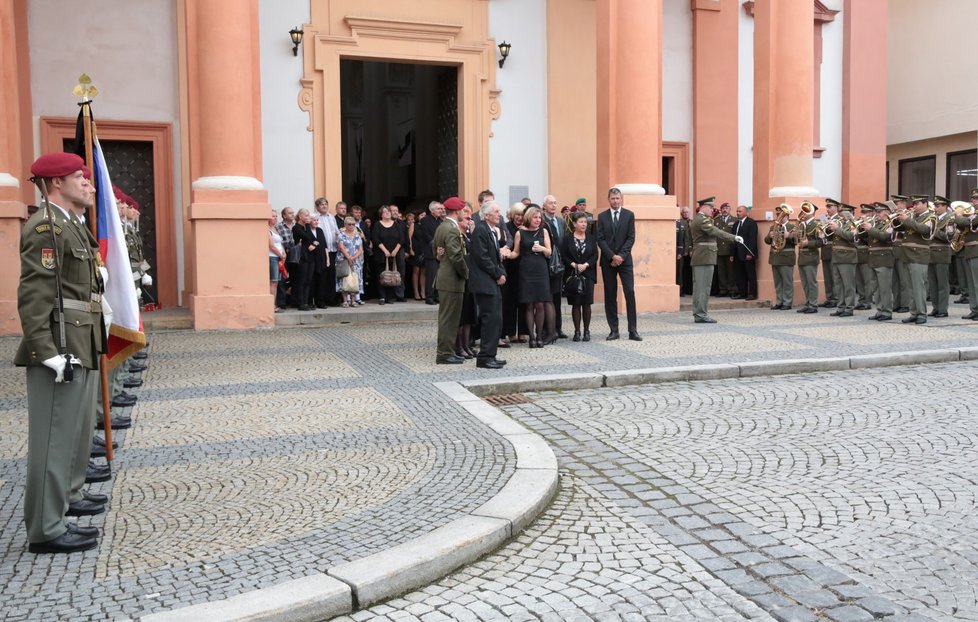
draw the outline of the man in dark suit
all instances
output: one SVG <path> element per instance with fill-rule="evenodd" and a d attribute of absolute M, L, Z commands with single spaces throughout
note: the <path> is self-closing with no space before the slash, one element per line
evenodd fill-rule
<path fill-rule="evenodd" d="M 756 257 L 758 236 L 757 222 L 749 217 L 746 206 L 740 205 L 737 209 L 737 221 L 734 227 L 734 235 L 743 237 L 743 243 L 736 244 L 733 249 L 735 275 L 737 282 L 738 294 L 731 298 L 743 298 L 747 300 L 757 300 L 757 294 Z"/>
<path fill-rule="evenodd" d="M 423 252 L 425 259 L 425 292 L 426 304 L 432 305 L 436 304 L 436 295 L 435 282 L 439 264 L 432 246 L 434 235 L 444 215 L 444 208 L 440 202 L 432 201 L 429 205 L 429 215 L 419 221 L 417 236 L 419 249 L 415 249 L 415 252 Z"/>
<path fill-rule="evenodd" d="M 604 211 L 598 216 L 597 235 L 598 245 L 601 250 L 601 267 L 604 290 L 606 318 L 609 324 L 610 332 L 606 340 L 615 340 L 619 338 L 619 323 L 617 302 L 618 280 L 620 278 L 625 297 L 629 339 L 636 341 L 643 340 L 637 331 L 637 316 L 634 289 L 633 265 L 631 251 L 635 241 L 635 225 L 634 214 L 623 207 L 623 196 L 618 188 L 613 187 L 609 190 L 608 197 L 610 209 Z"/>
<path fill-rule="evenodd" d="M 543 210 L 544 216 L 543 223 L 548 229 L 551 241 L 552 248 L 559 249 L 563 238 L 567 235 L 565 220 L 557 214 L 557 199 L 552 195 L 547 195 L 543 202 Z M 562 330 L 562 315 L 561 311 L 563 272 L 556 274 L 551 273 L 550 280 L 550 288 L 554 313 L 554 320 L 552 324 L 553 333 L 557 338 L 566 339 L 567 335 Z"/>
<path fill-rule="evenodd" d="M 481 329 L 481 344 L 477 359 L 477 367 L 495 369 L 503 368 L 505 362 L 496 358 L 497 348 L 501 329 L 502 313 L 500 287 L 506 283 L 506 272 L 501 259 L 499 243 L 495 231 L 499 224 L 501 216 L 498 204 L 492 200 L 485 202 L 480 210 L 480 221 L 476 224 L 471 241 L 471 265 L 468 284 L 469 291 L 474 295 L 478 310 Z"/>

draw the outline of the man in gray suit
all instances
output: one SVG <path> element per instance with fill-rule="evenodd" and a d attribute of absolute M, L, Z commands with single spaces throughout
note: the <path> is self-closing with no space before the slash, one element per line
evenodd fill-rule
<path fill-rule="evenodd" d="M 481 329 L 481 343 L 476 362 L 479 368 L 500 369 L 507 362 L 496 358 L 502 319 L 501 294 L 500 287 L 506 283 L 506 272 L 503 265 L 497 230 L 501 216 L 498 205 L 493 199 L 483 203 L 480 212 L 480 218 L 472 235 L 468 288 L 475 298 Z"/>

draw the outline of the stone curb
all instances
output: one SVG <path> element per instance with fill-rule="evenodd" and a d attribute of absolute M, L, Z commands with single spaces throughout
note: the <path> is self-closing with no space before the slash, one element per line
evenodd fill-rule
<path fill-rule="evenodd" d="M 625 386 L 668 382 L 724 379 L 883 367 L 978 360 L 978 347 L 963 347 L 943 350 L 923 350 L 813 359 L 780 360 L 681 366 L 575 374 L 547 375 L 464 381 L 459 383 L 477 396 L 486 397 L 531 391 L 552 391 Z"/>
<path fill-rule="evenodd" d="M 221 600 L 143 616 L 141 622 L 177 622 L 203 620 L 210 622 L 309 622 L 326 619 L 367 607 L 428 584 L 492 552 L 521 531 L 545 509 L 557 491 L 558 475 L 556 456 L 544 440 L 456 382 L 441 382 L 434 385 L 474 417 L 508 441 L 513 446 L 516 462 L 515 472 L 497 494 L 471 513 L 412 540 L 366 557 L 329 568 L 325 574 L 317 574 Z M 587 382 L 578 381 L 576 376 L 536 376 L 562 388 L 598 388 L 605 379 L 599 374 L 589 374 Z M 533 377 L 511 381 L 528 389 L 537 385 Z M 485 391 L 491 391 L 492 382 L 485 382 Z"/>

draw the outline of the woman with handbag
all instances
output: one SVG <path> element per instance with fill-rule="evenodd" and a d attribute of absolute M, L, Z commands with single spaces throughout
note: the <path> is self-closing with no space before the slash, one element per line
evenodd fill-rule
<path fill-rule="evenodd" d="M 311 226 L 309 211 L 303 207 L 296 215 L 296 224 L 293 228 L 293 236 L 295 243 L 302 249 L 298 266 L 297 283 L 293 285 L 298 289 L 295 293 L 298 310 L 307 311 L 315 309 L 309 302 L 312 282 L 314 276 L 317 247 L 321 244 Z"/>
<path fill-rule="evenodd" d="M 381 205 L 379 212 L 379 219 L 371 229 L 373 248 L 381 252 L 374 254 L 376 271 L 378 275 L 379 304 L 383 305 L 387 302 L 393 303 L 396 298 L 396 289 L 400 284 L 400 271 L 396 261 L 402 247 L 402 232 L 393 218 L 390 208 L 386 205 Z"/>
<path fill-rule="evenodd" d="M 364 250 L 362 237 L 356 226 L 356 219 L 352 216 L 347 216 L 344 220 L 344 228 L 337 233 L 337 248 L 338 252 L 336 269 L 337 275 L 336 290 L 341 293 L 343 300 L 342 307 L 351 307 L 355 304 L 362 305 L 361 295 L 363 290 L 363 256 Z"/>
<path fill-rule="evenodd" d="M 572 215 L 573 233 L 564 237 L 562 241 L 562 256 L 566 268 L 565 273 L 564 293 L 572 309 L 572 316 L 575 328 L 573 341 L 590 341 L 590 326 L 594 287 L 597 273 L 598 249 L 595 236 L 589 233 L 587 214 L 583 212 L 577 212 Z M 583 337 L 580 329 L 583 318 Z"/>
<path fill-rule="evenodd" d="M 529 334 L 529 347 L 534 348 L 543 348 L 543 332 L 546 313 L 546 302 L 551 301 L 549 259 L 552 253 L 549 233 L 546 227 L 542 226 L 543 219 L 541 210 L 537 207 L 528 207 L 524 214 L 524 225 L 516 232 L 512 257 L 520 257 L 519 275 L 520 281 L 518 301 L 525 306 L 525 315 Z"/>

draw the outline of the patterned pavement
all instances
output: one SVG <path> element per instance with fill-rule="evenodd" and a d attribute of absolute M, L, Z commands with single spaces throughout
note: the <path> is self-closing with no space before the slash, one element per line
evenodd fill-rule
<path fill-rule="evenodd" d="M 939 403 L 910 381 L 921 373 L 906 368 L 850 373 L 842 380 L 805 383 L 784 378 L 743 380 L 700 388 L 687 384 L 619 390 L 610 404 L 600 391 L 532 395 L 535 403 L 506 409 L 553 444 L 566 472 L 558 498 L 541 519 L 498 553 L 416 594 L 352 617 L 400 619 L 765 619 L 785 595 L 772 565 L 769 581 L 751 569 L 752 594 L 739 589 L 736 554 L 779 546 L 791 547 L 791 555 L 767 559 L 791 568 L 798 593 L 810 591 L 800 564 L 814 574 L 838 566 L 848 589 L 879 595 L 880 603 L 933 617 L 978 618 L 974 600 L 954 577 L 976 585 L 974 543 L 965 532 L 978 473 L 960 472 L 976 439 L 919 421 L 899 409 Z M 99 549 L 71 557 L 27 555 L 21 508 L 26 431 L 23 371 L 6 364 L 0 374 L 0 620 L 119 619 L 219 599 L 303 576 L 411 539 L 475 509 L 498 490 L 513 469 L 511 447 L 430 386 L 433 381 L 499 377 L 501 372 L 434 365 L 434 326 L 429 323 L 381 323 L 366 325 L 227 333 L 155 333 L 132 430 L 116 435 L 121 444 L 113 481 L 92 488 L 113 495 L 109 513 L 88 520 L 105 531 Z M 499 351 L 510 362 L 502 376 L 641 368 L 669 365 L 805 358 L 977 345 L 978 323 L 944 320 L 917 327 L 758 310 L 714 312 L 718 326 L 693 325 L 687 314 L 646 315 L 639 320 L 645 342 L 604 342 L 604 323 L 594 322 L 592 343 L 563 342 L 537 351 L 521 346 Z M 708 513 L 722 527 L 728 515 L 754 531 L 729 536 L 761 538 L 741 552 L 735 544 L 705 545 L 697 526 L 678 523 L 693 496 L 722 509 Z M 895 443 L 880 446 L 870 427 L 848 430 L 854 419 L 865 420 L 861 399 L 907 395 L 873 420 Z M 963 365 L 942 367 L 939 404 L 950 410 L 968 401 L 952 392 L 955 378 L 975 372 Z M 819 478 L 812 468 L 845 465 L 845 479 Z M 817 401 L 835 413 L 807 421 L 814 410 L 789 400 Z M 0 357 L 9 362 L 18 340 L 0 338 Z M 785 412 L 799 419 L 785 430 L 769 427 Z M 961 461 L 944 465 L 931 457 L 960 451 Z M 947 528 L 960 518 L 958 537 L 948 551 Z M 907 564 L 927 573 L 891 573 Z M 935 508 L 945 513 L 943 523 L 931 521 Z M 835 384 L 857 389 L 850 393 L 831 390 Z M 827 440 L 847 438 L 838 448 Z"/>

